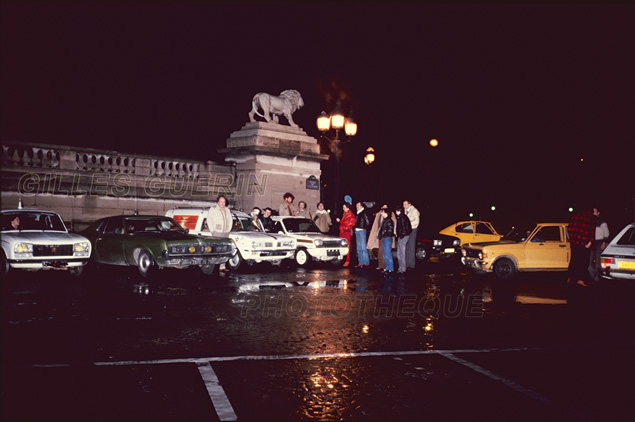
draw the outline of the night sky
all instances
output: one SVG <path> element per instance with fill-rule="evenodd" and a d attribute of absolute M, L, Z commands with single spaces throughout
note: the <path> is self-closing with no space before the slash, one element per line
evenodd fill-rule
<path fill-rule="evenodd" d="M 467 217 L 469 211 L 504 227 L 520 220 L 568 221 L 567 208 L 598 204 L 614 232 L 635 218 L 635 4 L 624 2 L 447 3 L 387 2 L 161 2 L 55 2 L 5 1 L 1 3 L 1 140 L 90 147 L 179 158 L 221 160 L 215 150 L 224 147 L 227 137 L 247 123 L 253 94 L 262 91 L 277 94 L 286 89 L 299 90 L 306 105 L 294 114 L 295 121 L 311 136 L 320 137 L 314 122 L 321 110 L 331 111 L 339 97 L 346 111 L 352 109 L 360 131 L 344 149 L 342 178 L 343 192 L 359 199 L 397 204 L 408 196 L 431 226 L 444 226 Z M 377 152 L 377 162 L 370 167 L 363 164 L 364 150 L 371 145 Z M 330 164 L 323 164 L 324 178 L 329 184 Z M 427 144 L 432 137 L 440 141 L 435 150 Z"/>

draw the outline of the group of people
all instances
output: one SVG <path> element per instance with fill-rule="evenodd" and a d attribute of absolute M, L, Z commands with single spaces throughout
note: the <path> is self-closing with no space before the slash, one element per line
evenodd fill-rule
<path fill-rule="evenodd" d="M 600 217 L 600 213 L 599 208 L 595 207 L 590 210 L 586 210 L 576 214 L 572 217 L 568 227 L 568 231 L 571 250 L 571 256 L 569 264 L 569 273 L 567 282 L 570 284 L 575 284 L 582 287 L 588 287 L 587 283 L 590 279 L 595 281 L 599 281 L 601 263 L 600 258 L 602 251 L 606 248 L 610 233 L 606 221 Z"/>
<path fill-rule="evenodd" d="M 378 263 L 377 269 L 385 273 L 395 273 L 395 266 L 391 249 L 396 247 L 398 266 L 397 272 L 402 274 L 415 268 L 416 255 L 415 257 L 417 231 L 420 220 L 420 213 L 409 200 L 405 200 L 393 212 L 385 203 L 375 215 L 371 225 L 371 215 L 362 202 L 356 202 L 354 211 L 351 203 L 347 202 L 342 205 L 342 216 L 335 219 L 339 226 L 339 236 L 346 239 L 350 246 L 355 238 L 357 258 L 357 268 L 366 268 L 370 266 L 370 254 L 376 251 Z M 333 223 L 332 219 L 323 202 L 318 202 L 316 211 L 310 212 L 305 201 L 299 201 L 297 208 L 294 204 L 295 196 L 288 192 L 283 195 L 283 202 L 279 208 L 279 216 L 300 216 L 312 219 L 322 233 L 328 233 Z M 217 204 L 209 209 L 207 223 L 212 236 L 217 237 L 227 237 L 232 228 L 233 221 L 231 213 L 227 205 L 227 198 L 222 195 L 217 198 Z M 255 206 L 250 213 L 256 227 L 259 220 L 266 231 L 272 230 L 274 223 L 271 217 L 273 210 L 267 207 L 262 210 Z M 350 247 L 343 267 L 350 266 L 352 251 Z"/>
<path fill-rule="evenodd" d="M 392 248 L 397 248 L 398 273 L 402 274 L 415 268 L 417 231 L 420 220 L 420 213 L 409 200 L 404 200 L 403 205 L 396 208 L 394 212 L 385 203 L 374 217 L 372 224 L 370 215 L 362 202 L 356 202 L 354 214 L 350 203 L 343 203 L 343 217 L 336 219 L 339 224 L 340 237 L 346 238 L 350 245 L 353 235 L 355 238 L 358 263 L 355 267 L 366 268 L 370 266 L 370 254 L 377 250 L 378 265 L 377 269 L 385 273 L 395 273 L 395 267 L 392 252 Z M 344 264 L 345 268 L 350 265 L 350 251 Z"/>

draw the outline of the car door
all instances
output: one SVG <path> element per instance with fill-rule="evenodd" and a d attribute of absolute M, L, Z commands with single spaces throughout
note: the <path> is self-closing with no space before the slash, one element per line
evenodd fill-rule
<path fill-rule="evenodd" d="M 475 222 L 475 231 L 474 233 L 473 242 L 494 242 L 500 240 L 500 235 L 496 234 L 492 227 L 488 224 L 483 222 Z"/>
<path fill-rule="evenodd" d="M 568 260 L 569 248 L 561 226 L 542 226 L 532 234 L 526 243 L 525 257 L 526 259 L 526 268 L 547 269 L 566 269 L 568 266 Z"/>
<path fill-rule="evenodd" d="M 123 244 L 125 236 L 122 218 L 116 217 L 108 220 L 102 233 L 96 238 L 95 245 L 95 255 L 98 262 L 108 264 L 120 265 L 125 264 L 125 260 L 123 256 Z"/>

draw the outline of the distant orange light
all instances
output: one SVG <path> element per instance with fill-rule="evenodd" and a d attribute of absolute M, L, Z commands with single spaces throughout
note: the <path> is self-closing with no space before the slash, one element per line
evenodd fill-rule
<path fill-rule="evenodd" d="M 438 146 L 438 140 L 436 139 L 431 139 L 430 142 L 429 142 L 432 147 L 434 147 Z"/>

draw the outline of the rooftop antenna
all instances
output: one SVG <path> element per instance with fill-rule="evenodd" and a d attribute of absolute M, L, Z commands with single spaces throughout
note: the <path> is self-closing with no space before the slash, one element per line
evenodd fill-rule
<path fill-rule="evenodd" d="M 18 204 L 18 209 L 22 209 L 23 207 L 22 200 L 20 196 Z"/>

